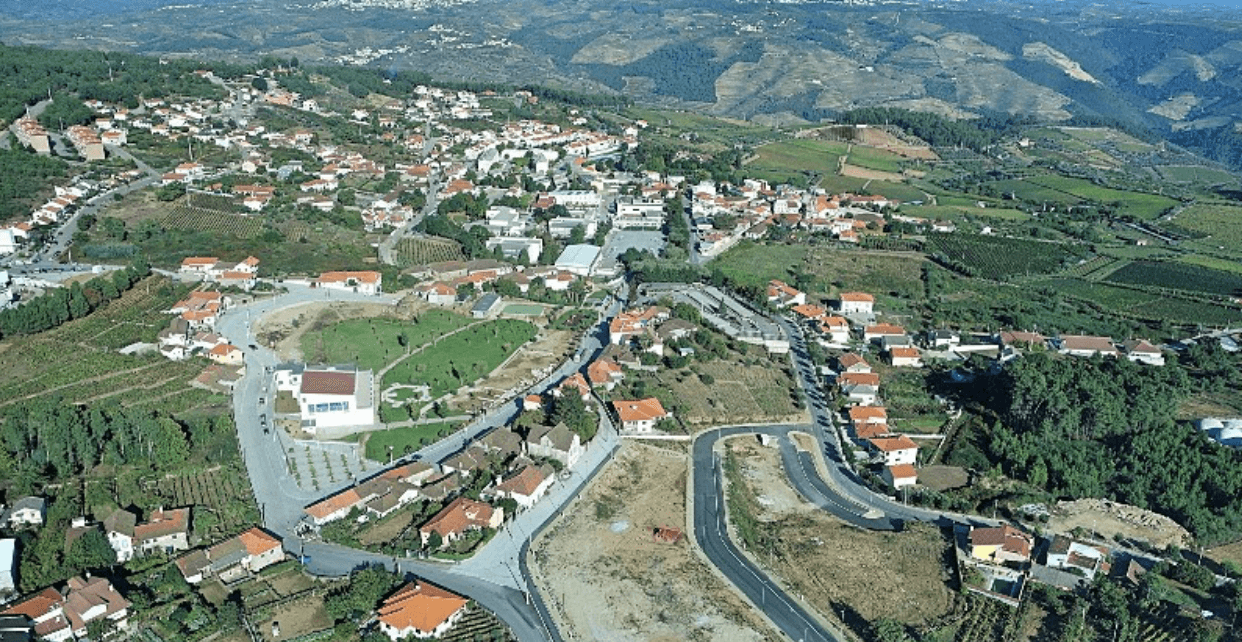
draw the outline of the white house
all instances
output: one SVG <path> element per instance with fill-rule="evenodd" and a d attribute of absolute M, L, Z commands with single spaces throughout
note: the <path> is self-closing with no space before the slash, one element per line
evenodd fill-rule
<path fill-rule="evenodd" d="M 376 618 L 380 629 L 394 641 L 412 638 L 439 638 L 449 632 L 465 613 L 469 599 L 425 583 L 411 582 L 383 601 L 378 610 Z"/>
<path fill-rule="evenodd" d="M 883 473 L 883 477 L 888 484 L 895 489 L 899 489 L 903 487 L 916 485 L 917 481 L 917 472 L 913 465 L 907 464 L 900 464 L 893 466 L 886 466 Z"/>
<path fill-rule="evenodd" d="M 847 292 L 841 294 L 838 303 L 838 310 L 843 314 L 873 314 L 874 297 L 870 294 L 858 292 Z"/>
<path fill-rule="evenodd" d="M 497 497 L 503 498 L 508 497 L 514 499 L 522 508 L 530 508 L 544 495 L 555 479 L 553 472 L 550 468 L 544 469 L 529 464 L 515 475 L 503 481 L 498 480 L 492 492 Z"/>
<path fill-rule="evenodd" d="M 375 406 L 373 397 L 372 374 L 371 370 L 341 369 L 330 367 L 309 367 L 297 365 L 286 365 L 278 368 L 274 375 L 277 390 L 291 392 L 298 402 L 304 429 L 313 434 L 318 427 L 354 426 L 371 425 L 375 423 Z"/>
<path fill-rule="evenodd" d="M 46 502 L 43 498 L 30 496 L 16 501 L 9 513 L 8 520 L 11 527 L 15 528 L 26 525 L 35 526 L 41 526 L 44 522 Z"/>
<path fill-rule="evenodd" d="M 382 275 L 375 271 L 334 271 L 324 273 L 312 283 L 312 287 L 350 291 L 371 295 L 382 293 Z"/>
<path fill-rule="evenodd" d="M 1159 348 L 1144 340 L 1130 340 L 1123 343 L 1123 347 L 1125 351 L 1126 358 L 1134 362 L 1158 366 L 1162 366 L 1166 363 L 1162 352 Z"/>
<path fill-rule="evenodd" d="M 16 539 L 0 539 L 0 596 L 12 593 L 16 591 L 15 575 L 16 561 Z"/>
<path fill-rule="evenodd" d="M 652 433 L 656 424 L 663 419 L 672 417 L 672 413 L 665 410 L 659 400 L 655 396 L 640 400 L 619 400 L 613 401 L 613 405 L 621 424 L 622 430 L 637 433 Z"/>
<path fill-rule="evenodd" d="M 891 437 L 877 437 L 869 440 L 872 447 L 883 455 L 885 465 L 890 467 L 905 464 L 913 465 L 917 458 L 917 445 L 908 436 L 900 435 Z"/>

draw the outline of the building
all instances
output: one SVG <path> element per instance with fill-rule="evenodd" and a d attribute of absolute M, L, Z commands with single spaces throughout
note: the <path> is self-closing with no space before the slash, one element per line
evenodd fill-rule
<path fill-rule="evenodd" d="M 11 538 L 0 539 L 0 601 L 8 595 L 16 592 L 17 587 L 16 580 L 17 557 L 16 540 Z"/>
<path fill-rule="evenodd" d="M 375 271 L 334 271 L 323 273 L 312 283 L 312 287 L 349 291 L 371 295 L 376 295 L 382 293 L 382 275 Z"/>
<path fill-rule="evenodd" d="M 767 300 L 774 305 L 781 308 L 791 306 L 802 305 L 806 303 L 806 294 L 800 291 L 779 280 L 772 280 L 767 287 Z"/>
<path fill-rule="evenodd" d="M 1006 524 L 999 527 L 983 528 L 975 527 L 970 530 L 969 537 L 971 548 L 971 557 L 976 560 L 999 564 L 1010 562 L 1022 564 L 1029 562 L 1034 541 L 1032 535 Z"/>
<path fill-rule="evenodd" d="M 841 373 L 849 373 L 860 374 L 871 373 L 872 370 L 870 364 L 862 356 L 857 353 L 850 352 L 842 354 L 838 358 L 838 368 Z"/>
<path fill-rule="evenodd" d="M 1087 357 L 1098 355 L 1116 357 L 1119 353 L 1111 338 L 1105 337 L 1077 335 L 1062 335 L 1059 340 L 1059 352 L 1072 356 Z"/>
<path fill-rule="evenodd" d="M 1108 550 L 1099 546 L 1095 546 L 1073 540 L 1063 535 L 1056 535 L 1050 543 L 1046 556 L 1046 566 L 1062 569 L 1082 575 L 1089 581 L 1093 580 L 1097 573 L 1101 572 L 1107 573 L 1110 569 Z"/>
<path fill-rule="evenodd" d="M 614 360 L 610 358 L 600 358 L 591 363 L 588 367 L 587 372 L 588 381 L 593 386 L 602 387 L 610 392 L 618 383 L 624 379 L 624 372 L 621 366 Z"/>
<path fill-rule="evenodd" d="M 894 324 L 883 323 L 866 326 L 864 329 L 863 340 L 868 343 L 883 341 L 889 338 L 906 338 L 907 334 L 904 328 Z"/>
<path fill-rule="evenodd" d="M 30 148 L 38 154 L 50 154 L 51 150 L 49 138 L 44 128 L 36 120 L 24 116 L 13 123 L 13 129 L 20 143 Z"/>
<path fill-rule="evenodd" d="M 887 431 L 887 413 L 885 407 L 873 406 L 852 406 L 847 411 L 850 421 L 851 427 L 860 438 L 863 431 L 880 427 Z"/>
<path fill-rule="evenodd" d="M 383 601 L 377 611 L 376 617 L 380 629 L 394 641 L 411 638 L 425 638 L 440 637 L 449 632 L 466 611 L 469 599 L 426 583 L 411 582 Z"/>
<path fill-rule="evenodd" d="M 61 642 L 72 638 L 72 632 L 63 614 L 64 596 L 57 590 L 50 587 L 17 603 L 1 613 L 0 615 L 21 617 L 26 619 L 33 624 L 33 633 L 37 638 L 54 642 Z"/>
<path fill-rule="evenodd" d="M 917 472 L 913 465 L 907 464 L 900 464 L 893 466 L 886 466 L 883 472 L 883 477 L 888 484 L 895 489 L 900 489 L 904 487 L 916 485 L 917 481 Z"/>
<path fill-rule="evenodd" d="M 304 509 L 305 513 L 310 517 L 313 524 L 319 526 L 346 517 L 352 509 L 362 504 L 362 498 L 354 488 L 349 488 L 336 495 L 331 496 Z"/>
<path fill-rule="evenodd" d="M 299 404 L 303 428 L 313 434 L 319 427 L 367 426 L 375 423 L 375 406 L 373 396 L 372 371 L 347 367 L 284 365 L 277 368 L 274 375 L 277 390 L 291 392 Z"/>
<path fill-rule="evenodd" d="M 176 564 L 188 583 L 195 584 L 210 576 L 218 577 L 226 584 L 259 571 L 283 559 L 284 555 L 280 540 L 260 528 L 253 528 L 206 549 L 197 550 L 176 560 Z"/>
<path fill-rule="evenodd" d="M 845 318 L 838 316 L 830 316 L 820 320 L 819 330 L 831 343 L 840 345 L 848 342 L 850 337 L 850 330 L 848 322 Z"/>
<path fill-rule="evenodd" d="M 889 467 L 904 464 L 916 464 L 918 447 L 910 438 L 904 435 L 872 438 L 868 443 L 883 456 L 885 465 Z"/>
<path fill-rule="evenodd" d="M 171 553 L 175 551 L 183 551 L 189 548 L 188 537 L 190 526 L 190 508 L 180 508 L 171 510 L 158 509 L 152 512 L 150 520 L 134 527 L 134 545 L 138 553 L 143 555 L 155 552 Z"/>
<path fill-rule="evenodd" d="M 890 348 L 888 353 L 890 358 L 891 365 L 898 367 L 922 367 L 921 354 L 917 348 L 911 347 L 896 346 Z"/>
<path fill-rule="evenodd" d="M 116 553 L 118 563 L 123 563 L 133 559 L 135 550 L 134 545 L 135 528 L 137 524 L 137 517 L 131 512 L 121 509 L 117 509 L 103 521 L 103 530 L 110 544 Z"/>
<path fill-rule="evenodd" d="M 630 197 L 622 197 L 616 201 L 616 210 L 612 218 L 613 226 L 617 229 L 625 230 L 630 229 L 637 229 L 658 230 L 663 228 L 665 216 L 665 206 L 663 201 L 650 199 Z"/>
<path fill-rule="evenodd" d="M 837 308 L 840 313 L 845 315 L 860 314 L 864 314 L 868 315 L 873 313 L 874 297 L 869 294 L 858 292 L 847 292 L 840 295 L 837 304 Z"/>
<path fill-rule="evenodd" d="M 470 499 L 463 496 L 459 496 L 419 528 L 423 544 L 427 545 L 433 532 L 441 537 L 441 548 L 461 538 L 466 532 L 486 528 L 498 528 L 503 521 L 503 509 Z"/>
<path fill-rule="evenodd" d="M 638 433 L 653 433 L 657 423 L 664 419 L 672 417 L 672 413 L 665 410 L 659 400 L 655 396 L 640 400 L 617 400 L 612 402 L 623 431 Z"/>
<path fill-rule="evenodd" d="M 1157 366 L 1162 366 L 1166 363 L 1162 352 L 1159 348 L 1144 340 L 1127 340 L 1122 346 L 1125 352 L 1126 358 L 1134 362 Z"/>
<path fill-rule="evenodd" d="M 556 479 L 550 467 L 539 467 L 531 465 L 526 465 L 516 474 L 503 481 L 498 481 L 492 491 L 493 495 L 499 498 L 507 497 L 514 499 L 522 508 L 530 508 L 542 497 Z"/>
<path fill-rule="evenodd" d="M 576 244 L 567 246 L 555 262 L 555 267 L 586 278 L 591 275 L 600 255 L 600 247 L 589 244 Z"/>
<path fill-rule="evenodd" d="M 560 462 L 567 468 L 572 467 L 583 453 L 585 449 L 579 435 L 571 430 L 562 422 L 553 427 L 539 426 L 531 429 L 526 438 L 524 444 L 527 454 L 532 457 L 544 457 L 554 459 Z"/>
<path fill-rule="evenodd" d="M 124 631 L 128 626 L 128 610 L 131 605 L 107 580 L 101 577 L 88 578 L 74 577 L 68 580 L 64 594 L 51 587 L 10 607 L 2 614 L 24 616 L 34 623 L 34 633 L 37 638 L 50 642 L 63 642 L 76 638 L 86 638 L 91 623 L 102 619 L 105 623 L 105 631 Z"/>
<path fill-rule="evenodd" d="M 23 526 L 43 526 L 46 509 L 46 501 L 39 497 L 28 496 L 17 500 L 9 511 L 7 520 L 12 528 L 17 528 Z"/>
<path fill-rule="evenodd" d="M 500 295 L 494 292 L 485 294 L 473 305 L 471 312 L 473 318 L 480 319 L 488 317 L 500 309 L 502 299 Z"/>

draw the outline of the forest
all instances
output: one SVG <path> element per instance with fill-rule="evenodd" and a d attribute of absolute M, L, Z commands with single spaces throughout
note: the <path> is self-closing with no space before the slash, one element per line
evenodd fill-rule
<path fill-rule="evenodd" d="M 63 177 L 67 174 L 68 165 L 62 160 L 37 154 L 22 147 L 10 149 L 0 148 L 0 206 L 0 221 L 18 215 L 29 215 L 33 202 L 53 179 Z"/>
<path fill-rule="evenodd" d="M 1191 392 L 1239 383 L 1236 359 L 1217 348 L 1194 347 L 1181 362 L 1155 368 L 1121 359 L 1068 359 L 1046 353 L 1033 352 L 1007 366 L 986 389 L 984 403 L 995 419 L 983 439 L 990 460 L 1009 476 L 1026 481 L 1059 497 L 1104 497 L 1159 512 L 1181 523 L 1205 544 L 1230 540 L 1242 533 L 1242 505 L 1235 500 L 1242 492 L 1242 456 L 1189 426 L 1174 421 L 1175 409 Z"/>

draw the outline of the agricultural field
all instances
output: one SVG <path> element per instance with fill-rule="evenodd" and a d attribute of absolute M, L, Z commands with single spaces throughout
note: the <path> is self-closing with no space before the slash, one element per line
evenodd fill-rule
<path fill-rule="evenodd" d="M 304 360 L 309 363 L 353 363 L 364 369 L 379 370 L 407 352 L 429 343 L 447 333 L 469 324 L 472 319 L 443 310 L 430 309 L 411 320 L 380 318 L 348 319 L 322 327 L 314 326 L 301 336 L 301 350 Z"/>
<path fill-rule="evenodd" d="M 879 171 L 895 173 L 902 173 L 902 164 L 905 160 L 901 155 L 888 151 L 866 146 L 854 145 L 849 149 L 848 158 L 848 163 L 856 166 Z"/>
<path fill-rule="evenodd" d="M 242 239 L 252 239 L 264 231 L 262 219 L 254 218 L 229 211 L 189 205 L 180 200 L 169 206 L 165 214 L 155 219 L 168 229 L 175 230 L 203 231 L 226 235 Z"/>
<path fill-rule="evenodd" d="M 793 420 L 802 421 L 805 413 L 794 405 L 791 395 L 795 385 L 784 369 L 785 362 L 762 359 L 759 363 L 718 359 L 708 362 L 696 363 L 694 367 L 700 374 L 687 370 L 659 373 L 659 378 L 680 406 L 677 416 L 685 423 L 702 427 L 732 423 L 765 422 Z M 759 354 L 761 350 L 755 349 L 751 354 Z"/>
<path fill-rule="evenodd" d="M 402 385 L 424 385 L 430 387 L 429 396 L 436 398 L 486 376 L 523 345 L 535 337 L 537 330 L 534 325 L 520 320 L 502 319 L 483 323 L 443 339 L 424 349 L 417 359 L 408 359 L 395 366 L 384 377 L 383 386 Z"/>
<path fill-rule="evenodd" d="M 1104 280 L 1114 283 L 1193 291 L 1216 295 L 1236 297 L 1242 296 L 1242 275 L 1195 265 L 1174 262 L 1134 261 L 1110 273 Z"/>
<path fill-rule="evenodd" d="M 1011 194 L 1015 199 L 1035 204 L 1046 203 L 1052 205 L 1075 205 L 1081 203 L 1082 199 L 1070 194 L 1038 184 L 1031 179 L 1008 179 L 986 183 L 999 193 L 1007 196 Z"/>
<path fill-rule="evenodd" d="M 755 150 L 756 158 L 745 166 L 748 171 L 771 173 L 777 175 L 795 175 L 799 173 L 806 173 L 822 175 L 831 175 L 837 172 L 840 157 L 846 152 L 848 145 L 844 143 L 805 139 L 797 139 L 772 143 L 759 147 Z"/>
<path fill-rule="evenodd" d="M 452 240 L 433 237 L 407 238 L 400 240 L 395 249 L 395 254 L 400 266 L 415 266 L 444 261 L 460 260 L 464 258 L 460 244 Z"/>
<path fill-rule="evenodd" d="M 1231 253 L 1242 253 L 1242 206 L 1219 203 L 1199 203 L 1183 209 L 1167 226 L 1171 230 L 1184 232 L 1198 238 L 1197 244 L 1213 248 L 1220 248 Z"/>
<path fill-rule="evenodd" d="M 232 535 L 260 521 L 260 517 L 255 500 L 244 470 L 236 466 L 218 467 L 196 473 L 186 472 L 169 476 L 154 482 L 150 491 L 168 506 L 193 506 L 193 527 L 195 535 L 213 541 Z"/>
<path fill-rule="evenodd" d="M 787 245 L 765 244 L 743 241 L 726 252 L 712 262 L 711 266 L 719 269 L 737 285 L 765 288 L 770 280 L 779 279 L 790 283 L 793 273 L 801 271 L 803 262 L 808 252 L 808 247 L 804 245 Z"/>
<path fill-rule="evenodd" d="M 1096 185 L 1087 180 L 1053 175 L 1031 177 L 1027 181 L 1083 200 L 1106 204 L 1117 202 L 1120 206 L 1118 214 L 1131 215 L 1144 220 L 1151 220 L 1178 204 L 1176 200 L 1161 195 L 1117 190 Z"/>
<path fill-rule="evenodd" d="M 1228 272 L 1237 275 L 1242 275 L 1242 261 L 1220 258 L 1198 254 L 1178 255 L 1177 260 L 1182 263 L 1193 266 L 1206 268 L 1211 270 Z"/>
<path fill-rule="evenodd" d="M 948 199 L 938 198 L 938 205 L 924 205 L 920 206 L 902 205 L 902 214 L 914 217 L 960 221 L 976 218 L 993 219 L 1005 222 L 1023 222 L 1030 219 L 1030 215 L 1017 209 L 994 207 L 979 208 L 973 203 L 960 205 L 943 203 Z"/>
<path fill-rule="evenodd" d="M 1104 283 L 1095 283 L 1074 279 L 1057 278 L 1036 282 L 1040 285 L 1054 288 L 1058 292 L 1094 303 L 1107 310 L 1114 311 L 1126 316 L 1154 321 L 1163 321 L 1183 325 L 1195 325 L 1218 326 L 1235 323 L 1242 319 L 1242 310 L 1222 305 L 1161 295 Z"/>
<path fill-rule="evenodd" d="M 0 406 L 41 395 L 57 394 L 72 402 L 84 402 L 111 399 L 127 406 L 148 403 L 161 396 L 186 393 L 186 399 L 197 402 L 179 410 L 228 408 L 227 400 L 190 387 L 190 382 L 203 371 L 205 363 L 194 359 L 175 363 L 157 355 L 122 355 L 115 349 L 137 341 L 151 342 L 172 318 L 164 312 L 185 293 L 186 289 L 160 276 L 151 276 L 128 291 L 119 299 L 85 317 L 36 335 L 0 343 L 0 361 L 6 366 L 0 369 Z"/>
<path fill-rule="evenodd" d="M 1164 180 L 1174 182 L 1207 185 L 1236 184 L 1240 178 L 1224 170 L 1203 166 L 1161 166 L 1156 169 Z"/>
<path fill-rule="evenodd" d="M 928 252 L 943 254 L 951 265 L 958 266 L 971 275 L 989 279 L 1002 280 L 1016 276 L 1050 273 L 1061 270 L 1069 262 L 1083 256 L 1086 252 L 1086 248 L 1074 245 L 992 236 L 972 235 L 956 233 L 944 234 L 928 234 Z"/>

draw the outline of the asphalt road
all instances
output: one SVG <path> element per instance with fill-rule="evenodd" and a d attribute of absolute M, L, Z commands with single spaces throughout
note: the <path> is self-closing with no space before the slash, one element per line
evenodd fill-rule
<path fill-rule="evenodd" d="M 827 641 L 838 642 L 844 638 L 835 635 L 797 603 L 739 551 L 728 536 L 721 465 L 714 451 L 715 444 L 724 436 L 770 431 L 782 434 L 800 426 L 789 426 L 766 428 L 740 426 L 713 430 L 699 436 L 694 443 L 692 452 L 694 501 L 693 514 L 694 533 L 697 544 L 715 566 L 757 607 L 783 632 L 792 639 L 806 642 Z"/>

